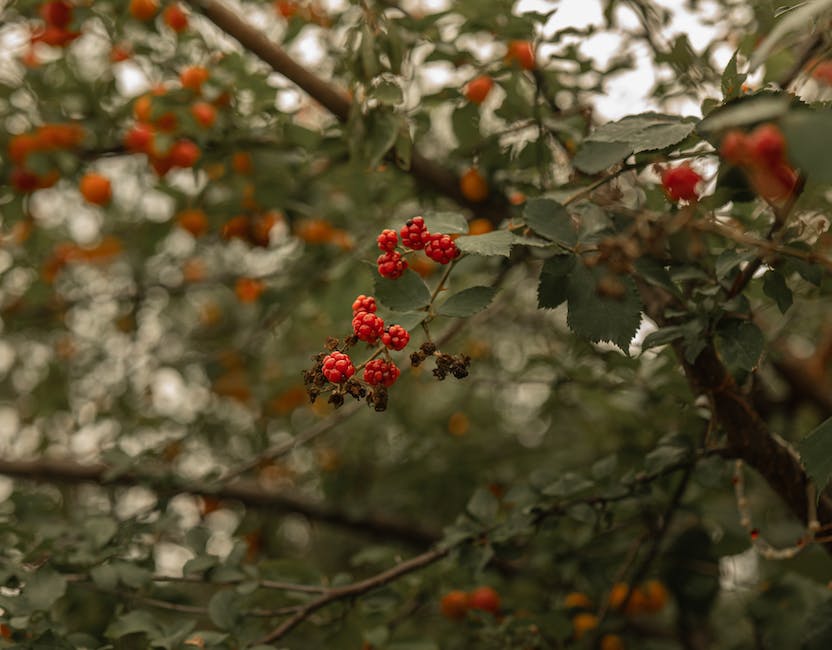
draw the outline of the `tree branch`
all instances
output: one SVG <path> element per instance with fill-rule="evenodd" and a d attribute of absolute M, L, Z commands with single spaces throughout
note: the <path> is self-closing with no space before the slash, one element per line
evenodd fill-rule
<path fill-rule="evenodd" d="M 351 108 L 351 100 L 346 93 L 297 63 L 284 50 L 274 43 L 262 32 L 248 23 L 219 0 L 188 0 L 221 30 L 236 40 L 243 46 L 307 93 L 340 121 L 344 123 L 348 120 Z M 497 225 L 508 216 L 509 201 L 492 187 L 486 202 L 471 202 L 461 193 L 458 176 L 454 172 L 427 158 L 414 148 L 412 153 L 409 171 L 420 184 L 450 198 L 460 205 L 467 208 Z"/>
<path fill-rule="evenodd" d="M 132 472 L 114 474 L 112 468 L 102 464 L 80 464 L 69 460 L 43 459 L 32 461 L 12 461 L 0 459 L 0 475 L 43 482 L 71 484 L 92 483 L 101 485 L 136 486 L 147 486 L 159 494 L 172 495 L 184 493 L 220 499 L 237 501 L 250 508 L 274 512 L 302 514 L 312 520 L 345 528 L 366 536 L 396 540 L 410 545 L 425 546 L 434 543 L 440 536 L 438 532 L 387 515 L 357 515 L 339 510 L 300 496 L 267 490 L 251 480 L 238 480 L 234 484 L 213 488 L 196 484 L 176 484 L 177 479 L 168 474 L 151 475 Z"/>

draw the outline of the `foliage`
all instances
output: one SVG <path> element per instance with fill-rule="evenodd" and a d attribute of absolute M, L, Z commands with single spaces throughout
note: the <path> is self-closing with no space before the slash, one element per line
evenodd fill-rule
<path fill-rule="evenodd" d="M 444 2 L 191 0 L 187 3 L 11 0 L 0 6 L 0 475 L 0 648 L 138 648 L 418 650 L 468 648 L 826 648 L 832 641 L 829 613 L 832 427 L 830 292 L 830 1 L 709 5 L 711 43 L 699 46 L 672 30 L 679 13 L 642 0 L 598 1 L 599 19 L 580 28 L 558 22 L 566 4 L 533 11 L 513 0 Z M 598 109 L 609 87 L 636 66 L 639 52 L 648 52 L 656 83 L 644 93 L 651 110 L 623 110 L 611 120 Z M 417 214 L 435 239 L 398 239 Z M 351 371 L 321 372 L 335 351 L 350 355 Z M 351 328 L 351 306 L 360 294 L 369 317 Z M 389 341 L 393 323 L 410 332 L 403 351 Z M 611 57 L 592 55 L 596 42 L 616 41 Z M 379 252 L 402 263 L 379 275 Z M 361 373 L 371 360 L 384 380 Z"/>

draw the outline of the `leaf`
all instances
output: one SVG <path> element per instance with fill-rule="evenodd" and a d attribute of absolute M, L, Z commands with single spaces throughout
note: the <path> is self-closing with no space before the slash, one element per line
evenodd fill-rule
<path fill-rule="evenodd" d="M 618 280 L 623 284 L 625 293 L 621 298 L 616 298 L 599 295 L 597 289 L 602 270 L 596 268 L 591 270 L 582 264 L 576 264 L 569 277 L 567 290 L 568 308 L 567 324 L 574 333 L 593 342 L 610 341 L 627 354 L 629 345 L 639 326 L 641 319 L 641 305 L 633 280 L 628 277 L 619 277 Z"/>
<path fill-rule="evenodd" d="M 396 142 L 399 136 L 400 124 L 400 119 L 395 115 L 386 111 L 377 111 L 367 115 L 367 134 L 363 143 L 364 155 L 367 167 L 374 169 Z"/>
<path fill-rule="evenodd" d="M 104 591 L 112 591 L 117 587 L 119 575 L 117 569 L 107 563 L 96 567 L 90 570 L 90 575 L 96 586 Z"/>
<path fill-rule="evenodd" d="M 796 30 L 810 31 L 811 21 L 822 13 L 832 8 L 832 0 L 810 0 L 807 2 L 791 10 L 784 19 L 780 20 L 776 25 L 756 48 L 749 61 L 749 72 L 754 72 L 766 59 L 783 38 Z"/>
<path fill-rule="evenodd" d="M 651 258 L 642 256 L 636 260 L 634 264 L 636 271 L 645 281 L 654 286 L 660 287 L 668 291 L 673 295 L 680 298 L 682 297 L 680 290 L 674 283 L 670 274 L 663 264 L 656 260 Z"/>
<path fill-rule="evenodd" d="M 479 126 L 480 113 L 479 108 L 476 104 L 469 102 L 453 111 L 452 120 L 453 130 L 460 147 L 465 149 L 470 148 L 476 145 L 480 142 L 481 138 Z"/>
<path fill-rule="evenodd" d="M 394 105 L 403 102 L 403 94 L 400 86 L 395 82 L 387 80 L 382 80 L 371 89 L 369 96 L 377 99 L 380 103 L 388 105 Z"/>
<path fill-rule="evenodd" d="M 832 418 L 829 418 L 818 426 L 796 445 L 807 473 L 818 487 L 817 493 L 819 498 L 822 491 L 826 486 L 832 476 Z"/>
<path fill-rule="evenodd" d="M 577 169 L 587 174 L 596 174 L 624 160 L 633 153 L 632 147 L 627 142 L 602 142 L 587 140 L 580 147 L 572 162 Z"/>
<path fill-rule="evenodd" d="M 405 272 L 401 277 L 395 280 L 378 276 L 375 281 L 375 297 L 385 306 L 395 311 L 413 311 L 430 304 L 430 292 L 420 276 L 413 272 Z"/>
<path fill-rule="evenodd" d="M 473 315 L 486 308 L 491 302 L 497 291 L 496 287 L 480 286 L 475 286 L 463 290 L 450 296 L 439 308 L 437 313 L 442 316 L 459 317 L 468 317 Z"/>
<path fill-rule="evenodd" d="M 714 110 L 705 118 L 701 121 L 697 127 L 698 132 L 709 136 L 731 128 L 740 127 L 776 119 L 782 116 L 788 110 L 790 102 L 788 96 L 772 93 L 761 93 L 753 96 L 732 102 L 725 106 Z"/>
<path fill-rule="evenodd" d="M 632 149 L 633 153 L 655 150 L 664 149 L 680 142 L 693 132 L 696 125 L 695 118 L 648 112 L 643 114 L 628 116 L 618 121 L 605 124 L 591 133 L 588 139 L 594 142 L 617 143 L 627 143 Z"/>
<path fill-rule="evenodd" d="M 738 73 L 737 66 L 737 59 L 738 49 L 734 53 L 723 72 L 721 80 L 721 87 L 724 100 L 733 99 L 742 94 L 742 85 L 745 81 L 748 75 Z"/>
<path fill-rule="evenodd" d="M 403 124 L 399 131 L 394 147 L 395 159 L 397 166 L 404 171 L 409 171 L 411 164 L 413 145 L 411 134 L 407 124 Z"/>
<path fill-rule="evenodd" d="M 567 211 L 562 205 L 552 199 L 536 198 L 527 202 L 524 209 L 524 218 L 528 226 L 537 233 L 550 240 L 567 247 L 573 247 L 577 241 L 577 232 Z"/>
<path fill-rule="evenodd" d="M 153 636 L 157 635 L 161 629 L 157 618 L 152 614 L 145 610 L 133 610 L 121 616 L 116 620 L 110 624 L 105 633 L 108 638 L 115 639 L 138 633 L 143 633 Z"/>
<path fill-rule="evenodd" d="M 690 457 L 690 451 L 688 448 L 674 445 L 662 445 L 653 450 L 646 455 L 644 462 L 644 470 L 649 474 L 657 474 L 684 461 Z"/>
<path fill-rule="evenodd" d="M 826 600 L 817 604 L 803 625 L 805 634 L 799 650 L 826 650 L 832 646 L 832 601 Z"/>
<path fill-rule="evenodd" d="M 552 309 L 557 307 L 567 299 L 567 283 L 566 278 L 575 266 L 576 257 L 572 255 L 557 255 L 546 260 L 541 270 L 538 287 L 538 307 L 542 309 Z"/>
<path fill-rule="evenodd" d="M 428 231 L 432 233 L 453 234 L 467 234 L 469 230 L 468 223 L 464 216 L 458 212 L 440 212 L 428 211 L 423 216 Z"/>
<path fill-rule="evenodd" d="M 27 600 L 35 610 L 49 610 L 55 602 L 65 594 L 67 583 L 65 578 L 48 565 L 44 565 L 28 578 L 25 585 L 24 592 Z"/>
<path fill-rule="evenodd" d="M 217 627 L 223 630 L 233 630 L 237 623 L 239 617 L 240 607 L 240 601 L 239 596 L 234 589 L 224 589 L 215 593 L 210 600 L 208 606 L 208 613 L 211 620 Z"/>
<path fill-rule="evenodd" d="M 775 270 L 768 270 L 763 277 L 763 290 L 765 295 L 773 299 L 776 303 L 781 313 L 785 313 L 789 309 L 793 302 L 793 295 L 791 289 L 789 288 L 783 275 Z"/>
<path fill-rule="evenodd" d="M 479 235 L 461 236 L 456 239 L 456 244 L 460 250 L 466 253 L 485 256 L 493 256 L 497 255 L 509 258 L 512 245 L 518 242 L 514 234 L 506 230 L 498 230 Z"/>
<path fill-rule="evenodd" d="M 188 560 L 183 567 L 183 575 L 200 574 L 212 568 L 218 564 L 219 558 L 213 555 L 201 555 Z"/>
<path fill-rule="evenodd" d="M 756 367 L 764 348 L 765 342 L 764 336 L 758 327 L 752 322 L 734 319 L 721 322 L 717 330 L 717 342 L 720 355 L 729 369 L 751 371 Z"/>
<path fill-rule="evenodd" d="M 687 330 L 686 326 L 667 326 L 652 332 L 644 338 L 641 345 L 642 351 L 670 343 L 686 336 Z"/>
<path fill-rule="evenodd" d="M 801 110 L 791 112 L 784 117 L 781 122 L 783 132 L 788 144 L 788 155 L 791 161 L 806 174 L 811 181 L 825 183 L 832 182 L 832 156 L 829 155 L 832 150 L 832 110 L 809 111 Z"/>
<path fill-rule="evenodd" d="M 481 523 L 486 524 L 492 523 L 496 520 L 499 510 L 499 503 L 495 496 L 488 490 L 483 488 L 479 488 L 474 493 L 466 506 L 466 512 Z"/>
<path fill-rule="evenodd" d="M 545 496 L 562 498 L 574 495 L 594 487 L 595 483 L 573 472 L 566 472 L 552 483 L 543 488 L 542 492 Z"/>

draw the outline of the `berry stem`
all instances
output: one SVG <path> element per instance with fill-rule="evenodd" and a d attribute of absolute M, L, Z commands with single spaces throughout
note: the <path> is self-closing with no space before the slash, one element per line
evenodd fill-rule
<path fill-rule="evenodd" d="M 361 370 L 371 361 L 377 357 L 387 349 L 382 345 L 375 350 L 375 352 L 355 369 L 357 374 Z"/>
<path fill-rule="evenodd" d="M 432 308 L 435 301 L 439 293 L 443 290 L 445 282 L 446 282 L 456 262 L 456 260 L 449 263 L 438 283 L 431 295 L 429 304 L 428 308 L 432 315 Z"/>

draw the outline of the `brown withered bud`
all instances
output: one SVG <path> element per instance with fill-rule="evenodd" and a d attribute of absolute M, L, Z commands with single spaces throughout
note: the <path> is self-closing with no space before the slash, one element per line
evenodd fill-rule
<path fill-rule="evenodd" d="M 387 390 L 382 386 L 377 387 L 367 395 L 367 403 L 373 407 L 375 411 L 380 412 L 386 410 L 388 403 L 388 395 Z"/>
<path fill-rule="evenodd" d="M 332 393 L 328 399 L 328 403 L 332 404 L 336 408 L 341 407 L 344 403 L 344 398 L 343 394 L 339 393 Z"/>
<path fill-rule="evenodd" d="M 359 399 L 363 398 L 366 394 L 366 389 L 354 378 L 350 378 L 345 385 L 345 392 L 354 398 Z"/>
<path fill-rule="evenodd" d="M 337 349 L 340 343 L 339 339 L 330 336 L 326 338 L 325 347 L 326 349 L 331 352 Z"/>
<path fill-rule="evenodd" d="M 436 352 L 436 345 L 431 341 L 427 341 L 420 346 L 420 352 L 424 353 L 425 357 L 432 355 Z"/>
<path fill-rule="evenodd" d="M 415 368 L 425 361 L 427 355 L 420 351 L 413 352 L 410 356 L 411 366 Z"/>

